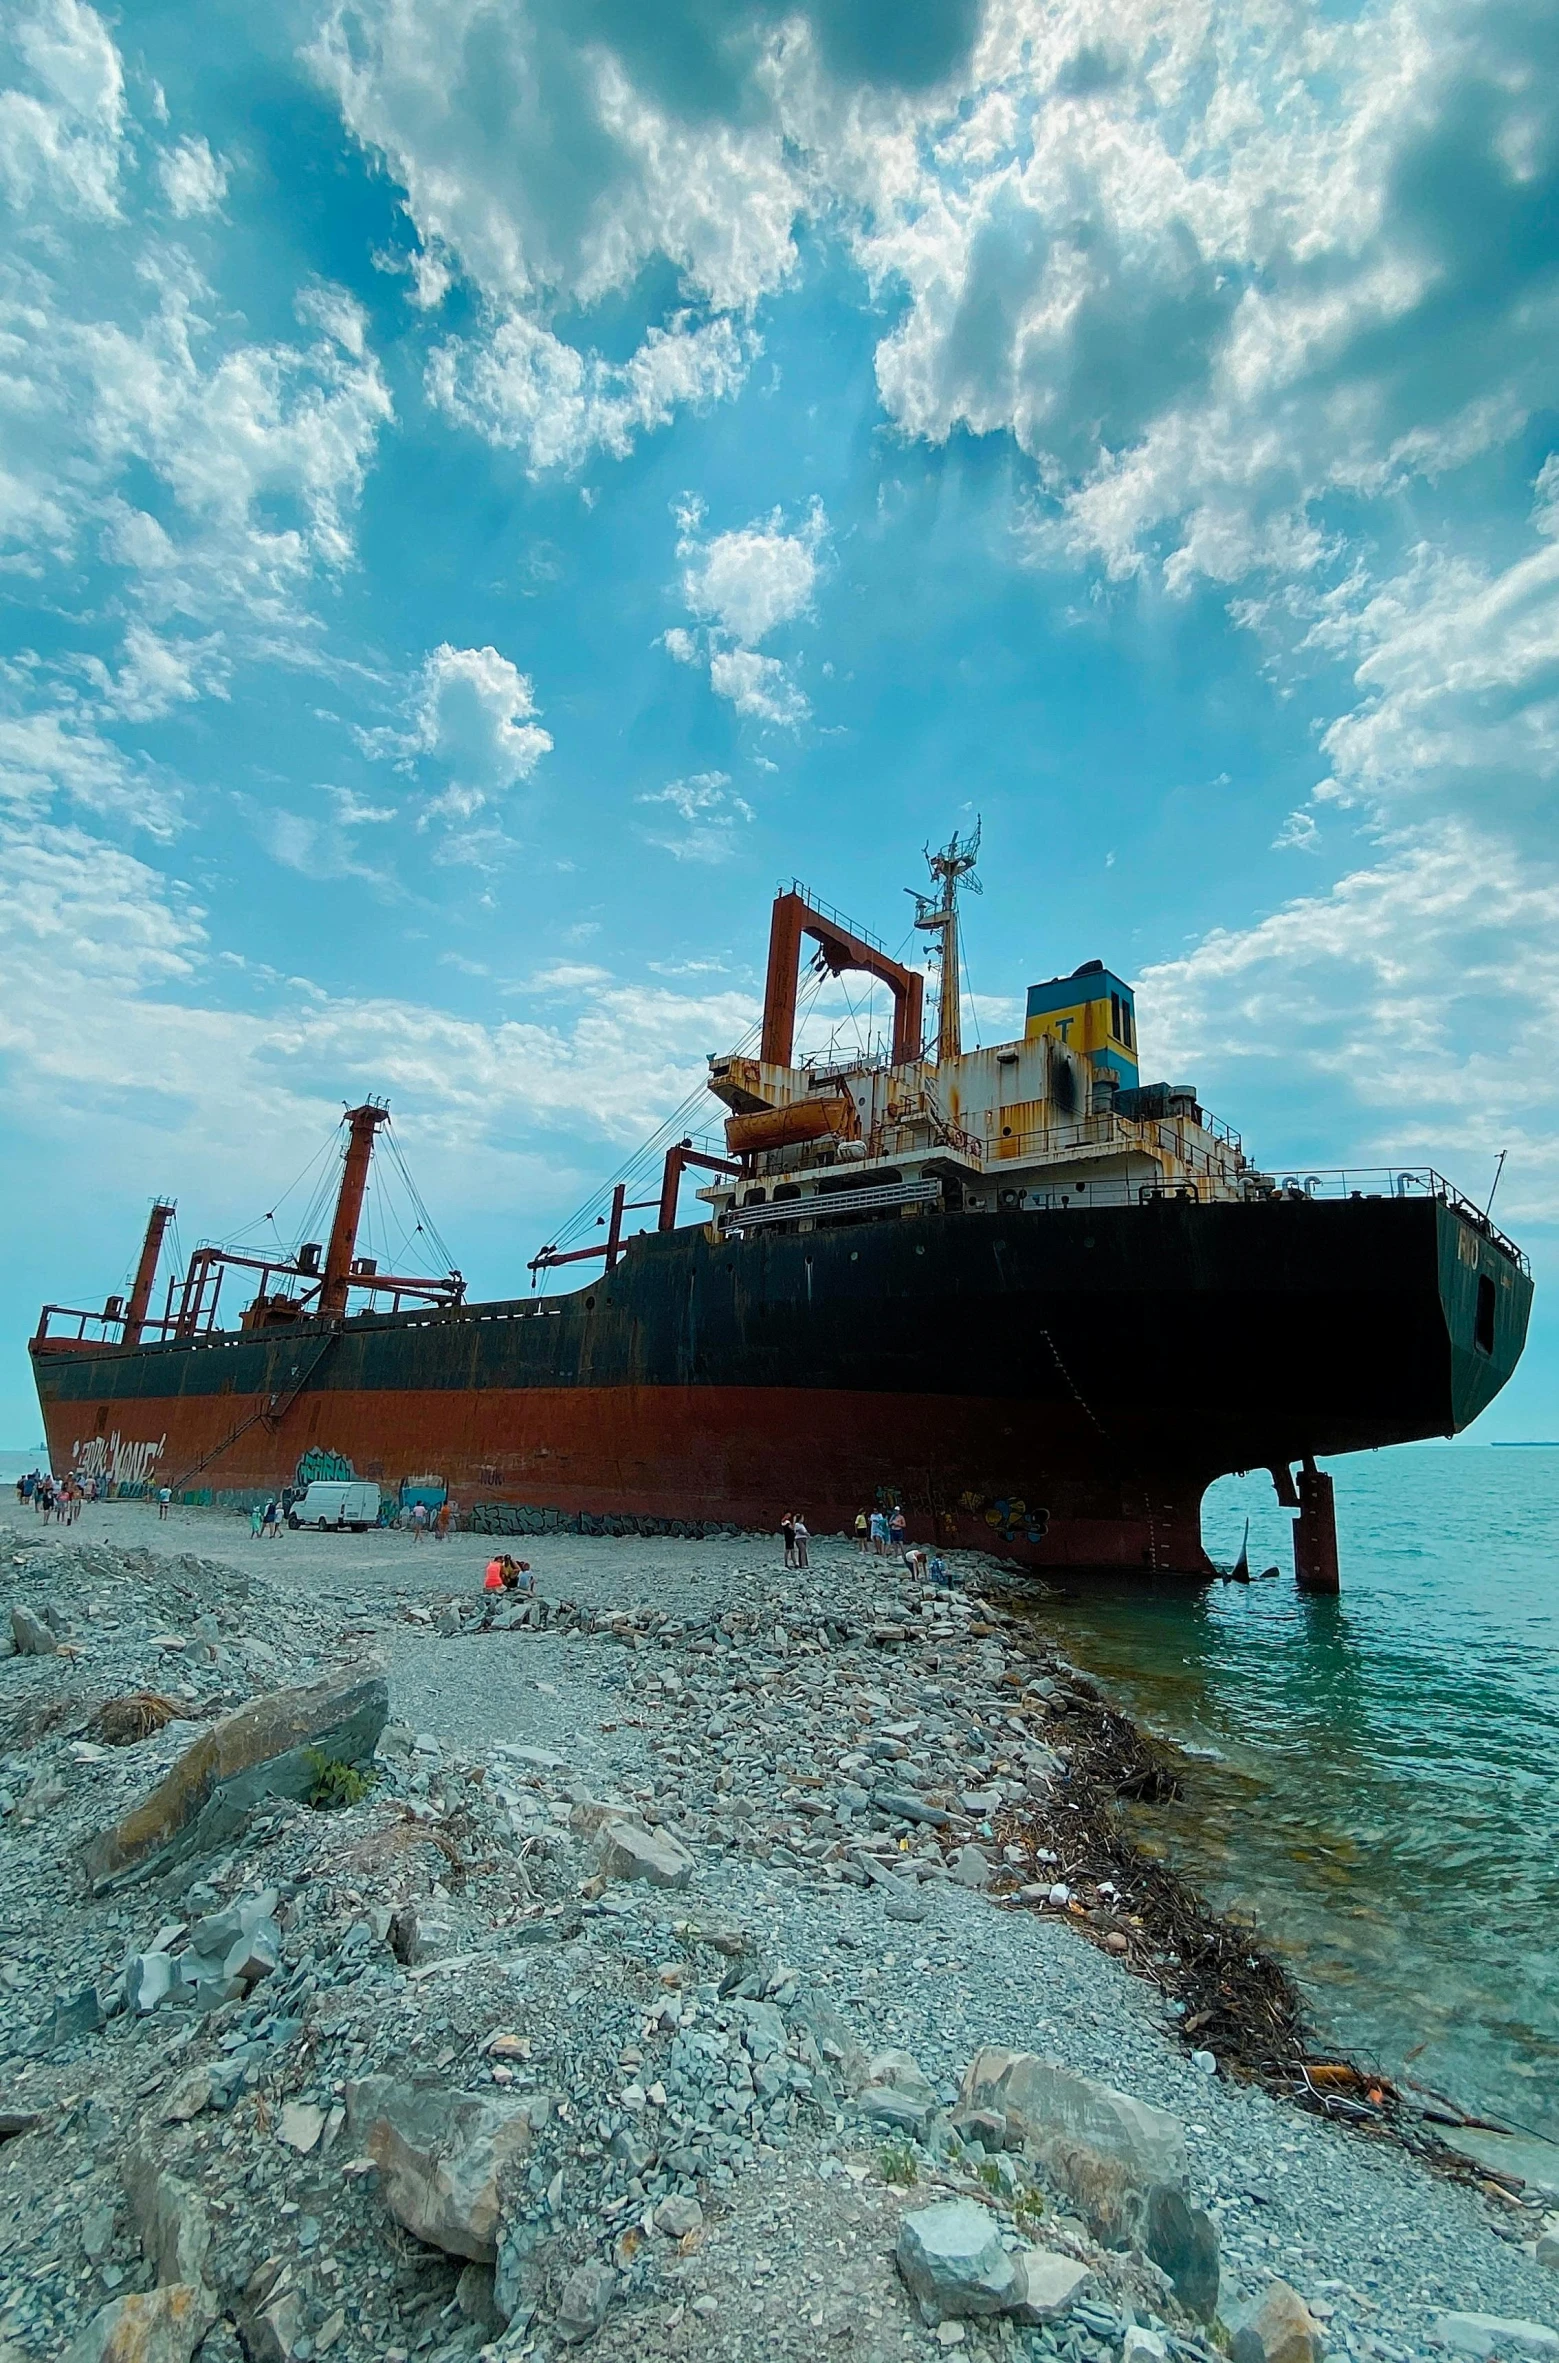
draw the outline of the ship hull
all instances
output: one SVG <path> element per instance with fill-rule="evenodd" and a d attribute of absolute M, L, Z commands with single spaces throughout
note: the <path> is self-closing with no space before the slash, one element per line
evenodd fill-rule
<path fill-rule="evenodd" d="M 391 1490 L 408 1476 L 436 1474 L 482 1524 L 524 1532 L 560 1523 L 607 1531 L 770 1527 L 795 1508 L 818 1530 L 848 1528 L 859 1509 L 900 1498 L 919 1538 L 994 1549 L 1040 1568 L 1204 1574 L 1199 1503 L 1219 1474 L 1455 1432 L 1477 1415 L 1513 1370 L 1525 1338 L 1531 1283 L 1500 1243 L 1436 1199 L 1249 1205 L 1172 1202 L 1107 1210 L 915 1217 L 727 1239 L 693 1228 L 635 1239 L 617 1269 L 565 1297 L 146 1347 L 34 1352 L 39 1394 L 54 1462 L 206 1499 L 245 1499 L 294 1481 L 307 1454 L 334 1454 Z"/>

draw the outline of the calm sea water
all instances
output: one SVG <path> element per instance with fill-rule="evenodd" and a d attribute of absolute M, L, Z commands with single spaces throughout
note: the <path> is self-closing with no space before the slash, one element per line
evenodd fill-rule
<path fill-rule="evenodd" d="M 1296 1973 L 1321 2030 L 1351 2052 L 1452 2094 L 1465 2106 L 1559 2139 L 1559 1449 L 1421 1448 L 1333 1462 L 1344 1582 L 1339 1600 L 1303 1598 L 1293 1585 L 1290 1525 L 1265 1477 L 1223 1481 L 1208 1496 L 1203 1524 L 1212 1558 L 1232 1564 L 1249 1515 L 1251 1566 L 1281 1565 L 1279 1580 L 1195 1591 L 1092 1588 L 1045 1604 L 1040 1621 L 1148 1728 L 1218 1756 L 1190 1760 L 1184 1804 L 1135 1810 L 1140 1837 L 1167 1852 L 1215 1902 L 1249 1913 Z M 34 1455 L 0 1455 L 0 1481 L 13 1482 Z"/>
<path fill-rule="evenodd" d="M 1044 1607 L 1041 1621 L 1148 1728 L 1218 1754 L 1189 1764 L 1185 1804 L 1136 1810 L 1139 1835 L 1165 1850 L 1216 1902 L 1248 1913 L 1297 1974 L 1319 2027 L 1350 2051 L 1526 2129 L 1559 2139 L 1559 1449 L 1420 1448 L 1353 1457 L 1333 1463 L 1344 1588 L 1338 1600 L 1301 1597 L 1293 1585 L 1290 1527 L 1266 1477 L 1222 1481 L 1207 1498 L 1203 1531 L 1215 1562 L 1232 1564 L 1249 1515 L 1251 1567 L 1280 1564 L 1280 1579 L 1198 1592 L 1082 1591 Z"/>

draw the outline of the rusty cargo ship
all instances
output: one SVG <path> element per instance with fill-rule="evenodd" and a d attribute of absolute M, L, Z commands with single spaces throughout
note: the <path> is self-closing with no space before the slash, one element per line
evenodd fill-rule
<path fill-rule="evenodd" d="M 814 1531 L 849 1530 L 859 1510 L 901 1501 L 916 1539 L 992 1551 L 1039 1569 L 1206 1576 L 1200 1502 L 1226 1472 L 1266 1468 L 1296 1518 L 1296 1572 L 1318 1590 L 1337 1583 L 1330 1486 L 1317 1458 L 1463 1430 L 1508 1380 L 1525 1343 L 1532 1283 L 1521 1251 L 1432 1169 L 1268 1175 L 1189 1087 L 1140 1080 L 1133 990 L 1098 962 L 1030 988 L 1022 1036 L 971 1052 L 960 1041 L 957 892 L 973 850 L 956 842 L 936 853 L 916 913 L 947 982 L 925 1041 L 924 976 L 795 884 L 775 899 L 761 1033 L 749 1051 L 711 1059 L 708 1085 L 727 1111 L 716 1154 L 673 1140 L 648 1207 L 619 1182 L 590 1245 L 540 1251 L 528 1295 L 472 1304 L 459 1277 L 386 1274 L 356 1251 L 359 1214 L 385 1106 L 349 1110 L 329 1239 L 267 1255 L 200 1246 L 150 1310 L 169 1207 L 154 1208 L 132 1290 L 94 1315 L 47 1306 L 30 1347 L 53 1465 L 197 1500 L 246 1502 L 328 1468 L 397 1485 L 428 1473 L 485 1530 L 697 1533 L 773 1526 L 783 1509 L 804 1508 Z M 796 1051 L 798 980 L 809 944 L 818 975 L 866 974 L 891 994 L 893 1038 L 868 1054 L 808 1059 Z M 220 1318 L 222 1280 L 236 1268 L 256 1289 L 231 1326 Z M 536 1293 L 536 1281 L 570 1264 L 590 1267 L 564 1294 Z M 681 1219 L 689 1166 L 704 1179 L 698 1219 Z"/>

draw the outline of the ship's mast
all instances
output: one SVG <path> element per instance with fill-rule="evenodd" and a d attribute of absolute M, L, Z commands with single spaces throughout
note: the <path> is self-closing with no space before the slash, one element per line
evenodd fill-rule
<path fill-rule="evenodd" d="M 320 1315 L 330 1319 L 345 1314 L 357 1234 L 376 1131 L 389 1117 L 386 1103 L 371 1100 L 347 1112 L 346 1121 L 350 1129 L 344 1160 L 342 1179 L 328 1244 L 319 1304 Z"/>
<path fill-rule="evenodd" d="M 140 1343 L 149 1305 L 163 1238 L 175 1212 L 174 1203 L 158 1201 L 152 1207 L 124 1319 L 122 1342 L 129 1347 Z"/>
<path fill-rule="evenodd" d="M 957 900 L 960 879 L 976 894 L 984 891 L 973 873 L 980 846 L 980 823 L 977 817 L 973 831 L 961 841 L 955 832 L 944 847 L 934 852 L 928 845 L 923 853 L 936 890 L 932 896 L 910 889 L 917 906 L 915 927 L 940 940 L 940 976 L 936 1060 L 939 1065 L 961 1056 L 960 977 Z"/>

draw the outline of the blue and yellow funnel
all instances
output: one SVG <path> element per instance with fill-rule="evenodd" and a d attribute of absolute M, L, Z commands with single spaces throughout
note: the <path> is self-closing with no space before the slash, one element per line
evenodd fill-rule
<path fill-rule="evenodd" d="M 1090 961 L 1068 976 L 1031 986 L 1027 995 L 1025 1040 L 1048 1035 L 1073 1050 L 1087 1053 L 1097 1070 L 1113 1072 L 1122 1088 L 1135 1088 L 1139 1082 L 1133 990 L 1097 961 Z"/>

